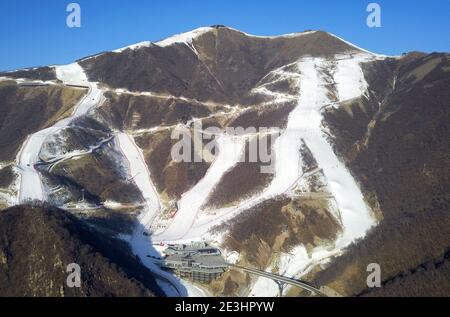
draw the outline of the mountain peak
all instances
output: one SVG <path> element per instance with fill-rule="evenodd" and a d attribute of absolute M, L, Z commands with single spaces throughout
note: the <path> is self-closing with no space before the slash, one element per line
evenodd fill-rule
<path fill-rule="evenodd" d="M 214 28 L 212 27 L 201 27 L 191 31 L 179 34 L 174 35 L 165 39 L 161 41 L 156 42 L 155 44 L 162 47 L 168 46 L 177 43 L 185 43 L 187 44 L 192 43 L 192 40 L 201 35 L 210 31 L 214 30 Z"/>
<path fill-rule="evenodd" d="M 306 31 L 277 35 L 255 35 L 224 25 L 217 24 L 207 27 L 200 27 L 190 31 L 174 35 L 156 42 L 145 41 L 112 51 L 118 53 L 122 52 L 128 49 L 137 49 L 154 45 L 161 47 L 166 47 L 171 45 L 184 43 L 188 45 L 192 45 L 193 41 L 205 34 L 212 32 L 216 34 L 219 32 L 235 33 L 250 39 L 267 40 L 293 40 L 307 36 L 314 36 L 318 38 L 313 41 L 317 41 L 317 43 L 330 41 L 331 45 L 333 45 L 337 42 L 339 42 L 349 50 L 358 51 L 374 55 L 378 55 L 368 51 L 356 45 L 345 40 L 338 36 L 328 32 L 320 30 L 304 30 Z"/>

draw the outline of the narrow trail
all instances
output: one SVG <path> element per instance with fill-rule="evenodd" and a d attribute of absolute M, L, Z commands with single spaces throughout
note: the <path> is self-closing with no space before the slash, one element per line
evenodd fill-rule
<path fill-rule="evenodd" d="M 40 201 L 46 201 L 47 197 L 44 186 L 41 179 L 40 173 L 36 170 L 35 165 L 40 161 L 39 154 L 43 144 L 49 136 L 70 125 L 74 119 L 84 115 L 94 107 L 102 103 L 104 99 L 102 91 L 98 88 L 96 83 L 88 82 L 87 78 L 83 70 L 79 64 L 76 63 L 67 65 L 55 67 L 57 76 L 65 85 L 74 85 L 88 88 L 88 92 L 77 104 L 71 116 L 59 121 L 53 126 L 35 133 L 29 136 L 19 152 L 16 160 L 20 177 L 20 184 L 17 201 L 19 203 L 24 203 L 35 200 Z"/>

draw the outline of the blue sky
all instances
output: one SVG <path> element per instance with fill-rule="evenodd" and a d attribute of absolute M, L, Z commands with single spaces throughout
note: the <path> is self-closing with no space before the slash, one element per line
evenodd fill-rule
<path fill-rule="evenodd" d="M 1 0 L 0 5 L 0 37 L 2 44 L 0 52 L 0 70 L 9 70 L 25 67 L 67 63 L 84 56 L 121 47 L 145 40 L 154 41 L 201 26 L 224 24 L 257 35 L 275 35 L 302 31 L 306 29 L 320 29 L 334 33 L 357 45 L 375 52 L 393 55 L 397 55 L 407 51 L 417 50 L 426 52 L 443 51 L 450 52 L 450 0 L 387 0 L 383 1 L 347 0 L 334 1 L 328 0 L 305 1 L 301 0 L 169 0 L 77 0 L 27 0 Z M 82 27 L 76 30 L 66 27 L 66 6 L 71 2 L 76 2 L 80 4 L 82 12 Z M 366 24 L 366 7 L 371 2 L 380 3 L 382 10 L 382 28 L 368 28 Z"/>

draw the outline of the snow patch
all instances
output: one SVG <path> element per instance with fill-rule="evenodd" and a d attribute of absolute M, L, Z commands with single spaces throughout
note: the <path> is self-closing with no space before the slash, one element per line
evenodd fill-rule
<path fill-rule="evenodd" d="M 334 74 L 334 79 L 336 83 L 340 102 L 360 97 L 367 94 L 368 85 L 365 79 L 361 64 L 368 61 L 373 60 L 372 56 L 365 54 L 359 54 L 353 57 L 346 55 L 337 56 L 338 61 L 337 62 L 336 70 Z"/>
<path fill-rule="evenodd" d="M 114 52 L 117 53 L 120 53 L 128 49 L 134 50 L 145 47 L 150 47 L 152 44 L 152 42 L 148 41 L 145 41 L 138 43 L 128 46 L 118 49 L 112 51 Z"/>
<path fill-rule="evenodd" d="M 258 38 L 265 39 L 287 38 L 293 38 L 302 36 L 316 33 L 317 31 L 312 30 L 312 31 L 299 32 L 272 36 L 267 36 L 255 35 L 244 32 L 241 31 L 230 27 L 227 27 L 228 29 L 233 30 L 240 33 L 245 35 L 248 37 Z"/>
<path fill-rule="evenodd" d="M 227 252 L 223 253 L 223 254 L 225 258 L 227 263 L 232 264 L 237 264 L 238 261 L 240 257 L 240 254 L 236 251 L 230 251 L 232 252 Z"/>
<path fill-rule="evenodd" d="M 161 47 L 164 47 L 172 45 L 178 43 L 184 43 L 188 45 L 191 45 L 193 40 L 197 37 L 207 32 L 212 30 L 212 28 L 210 27 L 201 27 L 189 32 L 178 34 L 170 37 L 166 39 L 155 43 L 157 45 Z"/>
<path fill-rule="evenodd" d="M 61 81 L 65 84 L 72 85 L 87 86 L 89 82 L 85 73 L 81 66 L 77 63 L 74 63 L 66 65 L 55 66 L 55 70 L 57 79 Z"/>

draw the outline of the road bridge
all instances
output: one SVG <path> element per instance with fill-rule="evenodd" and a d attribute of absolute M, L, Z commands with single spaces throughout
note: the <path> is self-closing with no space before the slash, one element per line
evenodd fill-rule
<path fill-rule="evenodd" d="M 239 266 L 237 265 L 229 264 L 230 267 L 252 274 L 260 276 L 266 278 L 271 279 L 279 285 L 280 291 L 280 297 L 282 293 L 283 286 L 287 284 L 296 287 L 306 290 L 312 293 L 322 297 L 326 297 L 337 296 L 338 294 L 334 292 L 328 291 L 324 289 L 319 289 L 299 280 L 292 278 L 272 273 L 256 269 Z"/>

